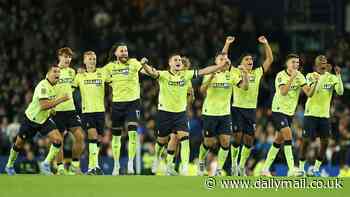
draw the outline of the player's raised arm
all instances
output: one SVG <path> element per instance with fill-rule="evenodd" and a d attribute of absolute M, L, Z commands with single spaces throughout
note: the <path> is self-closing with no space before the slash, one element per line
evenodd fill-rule
<path fill-rule="evenodd" d="M 220 61 L 220 64 L 209 66 L 205 68 L 198 70 L 198 76 L 201 76 L 213 73 L 229 65 L 229 61 L 226 56 L 226 59 L 228 60 L 222 61 Z M 221 55 L 224 57 L 224 56 L 222 53 Z"/>
<path fill-rule="evenodd" d="M 142 66 L 142 70 L 141 71 L 142 73 L 150 76 L 154 78 L 158 78 L 159 76 L 159 72 L 153 67 L 149 65 L 148 64 L 148 59 L 144 57 L 143 57 L 140 62 Z"/>
<path fill-rule="evenodd" d="M 228 36 L 226 39 L 225 44 L 222 50 L 222 53 L 227 54 L 228 54 L 229 49 L 231 44 L 235 41 L 235 37 L 231 36 Z"/>
<path fill-rule="evenodd" d="M 335 66 L 334 71 L 335 69 L 336 76 L 338 80 L 338 83 L 335 84 L 335 90 L 338 95 L 343 95 L 344 91 L 343 83 L 341 77 L 341 68 L 337 66 Z"/>
<path fill-rule="evenodd" d="M 258 40 L 262 45 L 263 43 L 265 55 L 266 56 L 262 66 L 263 66 L 264 72 L 267 72 L 270 68 L 273 61 L 273 55 L 272 50 L 268 42 L 268 41 L 265 36 L 260 36 L 258 39 Z"/>

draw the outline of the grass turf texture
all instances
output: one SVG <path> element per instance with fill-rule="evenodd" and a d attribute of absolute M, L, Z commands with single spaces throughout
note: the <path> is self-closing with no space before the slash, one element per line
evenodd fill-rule
<path fill-rule="evenodd" d="M 240 196 L 249 196 L 260 195 L 257 197 L 282 197 L 300 197 L 304 196 L 333 197 L 342 197 L 350 195 L 350 178 L 342 178 L 343 189 L 287 189 L 285 188 L 276 190 L 276 188 L 268 189 L 248 189 L 246 188 L 224 189 L 220 186 L 223 179 L 252 181 L 254 183 L 259 180 L 266 180 L 270 178 L 262 177 L 237 178 L 229 177 L 215 177 L 215 189 L 207 189 L 205 184 L 209 177 L 183 177 L 153 176 L 120 176 L 116 177 L 110 176 L 52 176 L 30 175 L 22 175 L 12 176 L 0 175 L 0 197 L 36 197 L 40 196 L 49 197 L 79 196 L 88 197 L 97 196 L 101 197 L 122 195 L 131 196 L 174 197 L 197 196 L 204 197 L 208 196 L 212 197 L 216 195 L 225 194 L 236 194 Z M 334 180 L 336 178 L 317 178 L 322 181 Z M 292 180 L 289 178 L 273 178 L 276 180 Z M 316 179 L 316 178 L 307 178 L 306 182 L 310 182 Z M 298 178 L 291 178 L 295 180 Z"/>

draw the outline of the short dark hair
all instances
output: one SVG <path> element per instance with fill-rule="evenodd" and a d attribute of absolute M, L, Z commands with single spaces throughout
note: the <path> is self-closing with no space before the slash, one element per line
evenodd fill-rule
<path fill-rule="evenodd" d="M 248 56 L 251 56 L 254 60 L 254 55 L 253 54 L 248 52 L 245 52 L 241 54 L 238 59 L 236 63 L 238 65 L 240 65 L 243 59 L 244 58 Z"/>
<path fill-rule="evenodd" d="M 180 56 L 181 58 L 181 54 L 177 52 L 172 53 L 169 57 L 168 60 L 169 62 L 171 58 L 175 56 Z"/>
<path fill-rule="evenodd" d="M 286 58 L 285 62 L 286 62 L 290 59 L 294 58 L 298 58 L 299 59 L 300 58 L 299 55 L 298 55 L 294 53 L 291 53 L 287 55 Z"/>

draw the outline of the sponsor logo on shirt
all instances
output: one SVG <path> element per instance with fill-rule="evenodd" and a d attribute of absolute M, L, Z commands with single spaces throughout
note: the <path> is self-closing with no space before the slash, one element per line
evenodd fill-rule
<path fill-rule="evenodd" d="M 176 86 L 183 87 L 185 84 L 185 80 L 180 80 L 182 81 L 169 81 L 168 84 L 170 86 Z"/>
<path fill-rule="evenodd" d="M 323 87 L 323 89 L 329 90 L 332 89 L 332 84 L 324 84 Z"/>
<path fill-rule="evenodd" d="M 215 88 L 222 88 L 226 89 L 230 88 L 230 83 L 212 83 L 211 82 L 210 87 Z"/>
<path fill-rule="evenodd" d="M 69 84 L 73 83 L 73 78 L 60 78 L 58 82 L 58 84 Z"/>
<path fill-rule="evenodd" d="M 122 69 L 113 69 L 112 71 L 112 75 L 128 75 L 129 73 L 129 68 L 124 68 Z"/>
<path fill-rule="evenodd" d="M 100 79 L 93 79 L 91 80 L 84 80 L 84 84 L 86 85 L 90 85 L 93 84 L 97 86 L 101 86 L 103 83 L 104 82 Z"/>

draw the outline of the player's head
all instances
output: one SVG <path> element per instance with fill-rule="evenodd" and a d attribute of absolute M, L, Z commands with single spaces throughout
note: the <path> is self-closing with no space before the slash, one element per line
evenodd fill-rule
<path fill-rule="evenodd" d="M 128 49 L 126 44 L 124 43 L 119 43 L 117 47 L 115 49 L 114 54 L 117 58 L 117 60 L 123 63 L 126 63 L 128 60 Z"/>
<path fill-rule="evenodd" d="M 318 55 L 315 59 L 314 63 L 314 67 L 316 71 L 322 74 L 329 70 L 330 64 L 328 64 L 328 61 L 326 56 L 324 55 Z"/>
<path fill-rule="evenodd" d="M 292 70 L 298 70 L 299 68 L 300 60 L 298 59 L 300 59 L 298 55 L 296 54 L 290 53 L 292 54 L 288 54 L 286 58 L 285 64 L 287 69 Z"/>
<path fill-rule="evenodd" d="M 63 48 L 58 49 L 57 54 L 59 62 L 58 65 L 64 67 L 68 67 L 70 64 L 73 56 L 73 52 L 71 48 L 67 47 L 63 47 Z"/>
<path fill-rule="evenodd" d="M 46 77 L 52 84 L 56 84 L 58 82 L 60 74 L 60 68 L 57 66 L 55 65 L 50 67 L 46 76 Z"/>
<path fill-rule="evenodd" d="M 180 71 L 184 69 L 184 65 L 183 65 L 181 56 L 182 55 L 174 53 L 176 54 L 173 54 L 169 57 L 168 62 L 169 65 L 171 70 L 178 71 Z"/>
<path fill-rule="evenodd" d="M 182 58 L 181 56 L 182 65 L 183 63 L 184 70 L 188 70 L 191 69 L 192 66 L 189 58 L 185 56 L 183 56 Z"/>
<path fill-rule="evenodd" d="M 243 65 L 244 66 L 248 69 L 252 69 L 254 64 L 254 56 L 252 54 L 248 53 L 243 53 L 239 58 L 239 62 L 238 60 L 239 65 Z"/>
<path fill-rule="evenodd" d="M 222 70 L 224 70 L 228 69 L 231 65 L 231 62 L 228 57 L 226 53 L 218 53 L 215 57 L 215 63 L 216 65 L 220 65 L 224 63 L 225 62 L 226 62 L 226 66 L 222 68 L 224 69 Z"/>
<path fill-rule="evenodd" d="M 87 71 L 94 71 L 96 67 L 96 55 L 94 51 L 86 51 L 85 53 L 84 51 L 83 58 L 83 62 L 86 67 Z"/>

